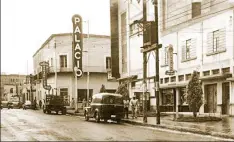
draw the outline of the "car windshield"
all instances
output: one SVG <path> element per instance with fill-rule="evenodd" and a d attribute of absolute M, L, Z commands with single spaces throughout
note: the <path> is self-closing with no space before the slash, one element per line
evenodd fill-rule
<path fill-rule="evenodd" d="M 11 99 L 10 97 L 10 102 L 19 102 L 19 98 L 17 97 L 12 97 Z"/>
<path fill-rule="evenodd" d="M 106 104 L 122 104 L 123 103 L 122 98 L 123 97 L 115 96 L 103 96 L 103 103 Z"/>

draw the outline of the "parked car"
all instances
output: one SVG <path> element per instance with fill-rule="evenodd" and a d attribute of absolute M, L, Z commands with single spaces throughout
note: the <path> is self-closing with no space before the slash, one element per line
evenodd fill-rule
<path fill-rule="evenodd" d="M 27 100 L 23 105 L 23 109 L 25 110 L 28 109 L 32 109 L 33 107 L 31 101 Z"/>
<path fill-rule="evenodd" d="M 12 97 L 12 99 L 11 97 L 9 102 L 8 100 L 7 107 L 8 109 L 19 108 L 19 109 L 22 108 L 22 104 L 24 103 L 20 102 L 20 101 L 18 97 Z"/>
<path fill-rule="evenodd" d="M 101 119 L 103 119 L 106 123 L 108 119 L 110 119 L 118 122 L 116 123 L 119 123 L 124 116 L 124 112 L 123 99 L 122 95 L 118 94 L 108 93 L 100 93 L 93 95 L 92 100 L 92 101 L 89 107 L 85 107 L 84 116 L 85 116 L 85 120 L 88 121 L 90 117 L 91 118 L 95 118 L 96 122 L 100 122 Z"/>
<path fill-rule="evenodd" d="M 1 107 L 3 108 L 7 108 L 8 106 L 7 107 L 8 101 L 1 101 Z"/>

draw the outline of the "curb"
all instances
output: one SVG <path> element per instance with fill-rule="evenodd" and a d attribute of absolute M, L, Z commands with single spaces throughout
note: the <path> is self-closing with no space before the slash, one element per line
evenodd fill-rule
<path fill-rule="evenodd" d="M 222 133 L 214 132 L 207 132 L 201 131 L 191 128 L 178 127 L 168 126 L 160 124 L 161 125 L 148 124 L 140 123 L 142 122 L 137 122 L 129 120 L 122 120 L 123 122 L 128 123 L 134 125 L 143 126 L 155 128 L 160 128 L 164 129 L 173 130 L 184 132 L 188 132 L 196 134 L 209 135 L 217 137 L 219 137 L 227 139 L 233 139 L 234 141 L 234 136 L 232 135 L 230 135 Z"/>
<path fill-rule="evenodd" d="M 165 125 L 159 124 L 161 125 L 147 124 L 146 124 L 139 122 L 123 119 L 122 122 L 134 125 L 150 127 L 155 128 L 159 128 L 178 131 L 184 132 L 188 132 L 196 134 L 209 135 L 216 137 L 218 137 L 228 139 L 233 139 L 234 141 L 234 137 L 233 135 L 223 134 L 225 133 L 211 132 L 206 132 L 197 130 L 193 128 L 189 128 L 188 130 L 188 128 L 180 127 L 176 127 Z M 84 116 L 84 114 L 82 113 L 67 112 L 67 114 L 78 116 Z"/>

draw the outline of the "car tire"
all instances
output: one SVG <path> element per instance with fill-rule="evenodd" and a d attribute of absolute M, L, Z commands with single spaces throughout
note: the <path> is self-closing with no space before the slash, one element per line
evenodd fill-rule
<path fill-rule="evenodd" d="M 119 124 L 121 121 L 121 119 L 118 119 L 115 121 Z"/>
<path fill-rule="evenodd" d="M 87 112 L 85 112 L 84 116 L 85 114 L 85 120 L 88 121 L 89 121 L 89 117 Z"/>
<path fill-rule="evenodd" d="M 104 119 L 104 122 L 107 123 L 108 119 Z"/>
<path fill-rule="evenodd" d="M 96 122 L 99 123 L 100 121 L 100 113 L 98 112 L 96 112 L 95 117 Z"/>
<path fill-rule="evenodd" d="M 43 109 L 43 112 L 46 113 L 46 111 L 47 110 Z"/>
<path fill-rule="evenodd" d="M 63 109 L 62 111 L 62 115 L 66 115 L 66 109 Z"/>
<path fill-rule="evenodd" d="M 58 115 L 58 111 L 56 111 L 57 116 Z"/>
<path fill-rule="evenodd" d="M 46 113 L 51 114 L 51 111 L 49 110 L 46 111 L 48 112 Z"/>

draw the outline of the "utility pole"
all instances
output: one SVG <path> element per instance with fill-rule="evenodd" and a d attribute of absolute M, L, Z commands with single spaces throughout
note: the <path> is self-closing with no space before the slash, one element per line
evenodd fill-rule
<path fill-rule="evenodd" d="M 54 54 L 55 62 L 55 68 L 54 66 L 55 70 L 54 68 L 55 74 L 55 90 L 56 92 L 55 93 L 57 97 L 57 59 L 56 46 L 56 38 L 54 44 L 54 50 L 55 48 L 54 52 L 55 56 Z"/>
<path fill-rule="evenodd" d="M 87 107 L 89 103 L 89 79 L 90 75 L 89 68 L 89 43 L 88 45 L 89 39 L 89 19 L 87 22 L 88 26 L 88 30 L 87 41 L 88 39 L 87 44 Z"/>
<path fill-rule="evenodd" d="M 157 117 L 156 121 L 157 119 L 157 124 L 160 124 L 160 115 L 159 100 L 159 44 L 158 40 L 159 42 L 158 37 L 158 1 L 156 0 L 154 0 L 154 4 L 155 18 L 155 26 L 156 30 L 155 33 L 156 31 L 155 37 L 156 45 L 155 54 L 156 52 L 155 57 L 156 59 L 155 64 L 156 68 L 155 73 L 156 74 L 155 77 L 155 87 L 156 103 Z"/>
<path fill-rule="evenodd" d="M 147 71 L 147 52 L 143 52 L 143 98 L 142 96 L 143 100 L 143 122 L 146 123 L 147 123 L 147 98 L 145 92 L 145 91 L 147 87 L 146 87 Z M 146 29 L 147 15 L 146 4 L 146 0 L 143 0 L 143 46 L 144 48 L 144 44 L 146 39 L 146 32 L 144 32 Z"/>

